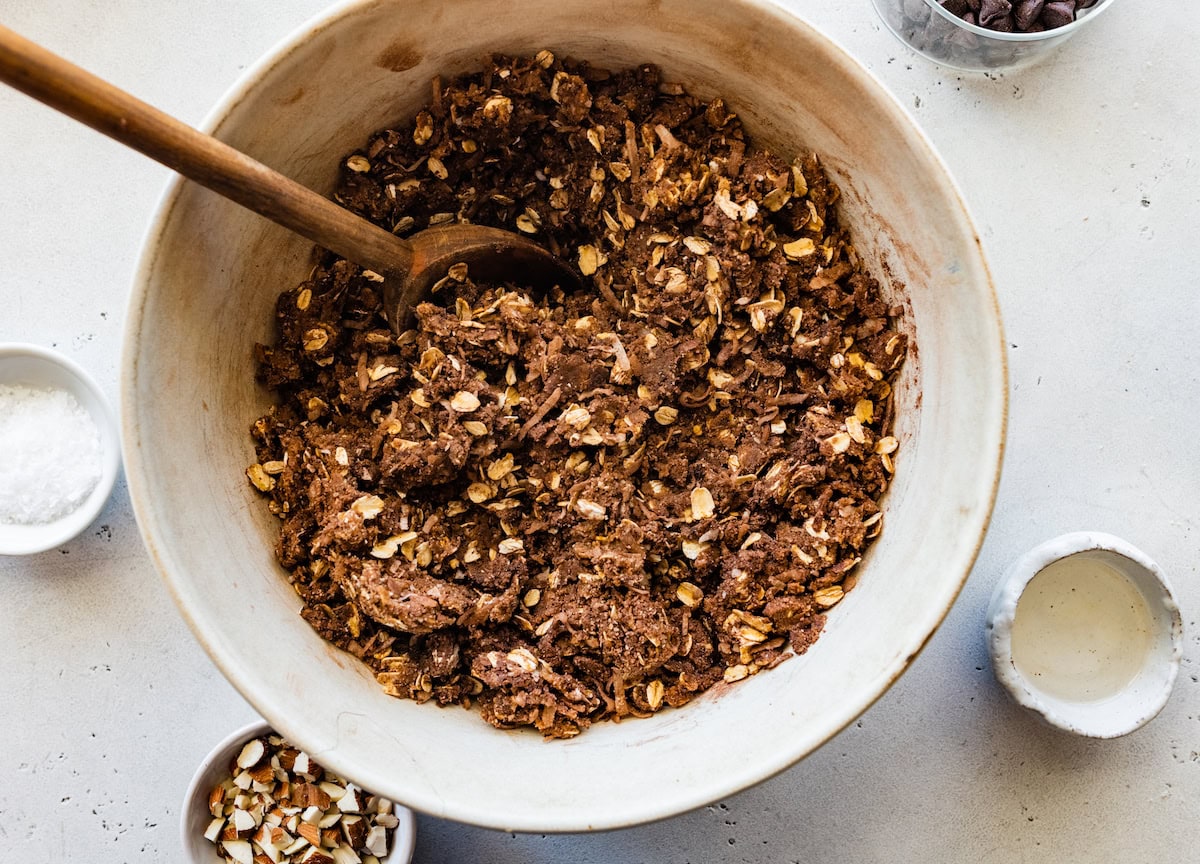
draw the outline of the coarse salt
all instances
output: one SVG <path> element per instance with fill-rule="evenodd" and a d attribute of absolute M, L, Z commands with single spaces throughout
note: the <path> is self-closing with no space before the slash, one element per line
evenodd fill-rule
<path fill-rule="evenodd" d="M 102 457 L 99 430 L 94 420 L 71 393 L 60 389 L 0 384 L 0 524 L 44 524 L 52 522 L 76 510 L 100 482 L 102 471 Z"/>

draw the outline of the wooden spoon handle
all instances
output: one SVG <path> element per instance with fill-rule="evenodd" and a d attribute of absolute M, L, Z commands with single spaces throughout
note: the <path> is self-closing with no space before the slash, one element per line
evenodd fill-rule
<path fill-rule="evenodd" d="M 407 273 L 412 265 L 411 245 L 212 137 L 198 131 L 0 25 L 0 80 L 57 110 L 150 157 L 198 183 L 352 261 L 383 274 Z"/>

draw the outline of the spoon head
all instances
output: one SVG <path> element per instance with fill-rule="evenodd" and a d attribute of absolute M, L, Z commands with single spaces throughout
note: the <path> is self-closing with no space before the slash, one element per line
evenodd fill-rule
<path fill-rule="evenodd" d="M 580 275 L 564 261 L 537 244 L 517 234 L 500 229 L 474 225 L 446 225 L 427 229 L 407 238 L 413 250 L 412 268 L 406 273 L 391 275 L 384 282 L 384 300 L 389 322 L 397 333 L 409 326 L 416 306 L 430 296 L 434 285 L 446 276 L 450 266 L 465 262 L 471 278 L 477 281 L 500 282 L 543 290 L 558 286 L 570 290 L 581 288 Z"/>

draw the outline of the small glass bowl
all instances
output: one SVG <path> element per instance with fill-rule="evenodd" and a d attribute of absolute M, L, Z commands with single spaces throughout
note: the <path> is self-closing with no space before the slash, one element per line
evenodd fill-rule
<path fill-rule="evenodd" d="M 1034 33 L 1005 33 L 970 24 L 947 10 L 936 0 L 872 0 L 874 7 L 884 23 L 894 35 L 918 53 L 932 61 L 956 69 L 975 72 L 1008 71 L 1025 67 L 1048 55 L 1113 4 L 1114 0 L 1101 0 L 1092 7 L 1079 11 L 1076 21 L 1062 27 Z"/>

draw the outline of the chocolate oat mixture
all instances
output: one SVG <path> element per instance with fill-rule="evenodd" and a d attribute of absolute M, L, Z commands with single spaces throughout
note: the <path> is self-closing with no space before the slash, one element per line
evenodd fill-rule
<path fill-rule="evenodd" d="M 278 298 L 278 343 L 256 348 L 261 377 L 280 402 L 252 426 L 259 460 L 247 472 L 282 523 L 276 551 L 304 602 L 303 615 L 322 636 L 363 660 L 393 696 L 479 706 L 485 719 L 500 727 L 532 726 L 551 737 L 571 737 L 593 723 L 682 705 L 720 682 L 737 682 L 806 649 L 820 634 L 826 612 L 853 586 L 855 566 L 881 527 L 879 503 L 893 468 L 891 380 L 906 355 L 907 341 L 837 218 L 837 194 L 813 154 L 790 162 L 751 143 L 724 102 L 694 99 L 650 66 L 612 73 L 541 52 L 534 58 L 498 58 L 483 72 L 433 86 L 432 101 L 411 123 L 382 131 L 346 160 L 336 196 L 345 206 L 401 235 L 455 220 L 523 231 L 578 266 L 590 290 L 575 293 L 476 283 L 458 266 L 418 310 L 414 328 L 394 338 L 382 314 L 377 275 L 327 254 L 309 280 Z"/>

